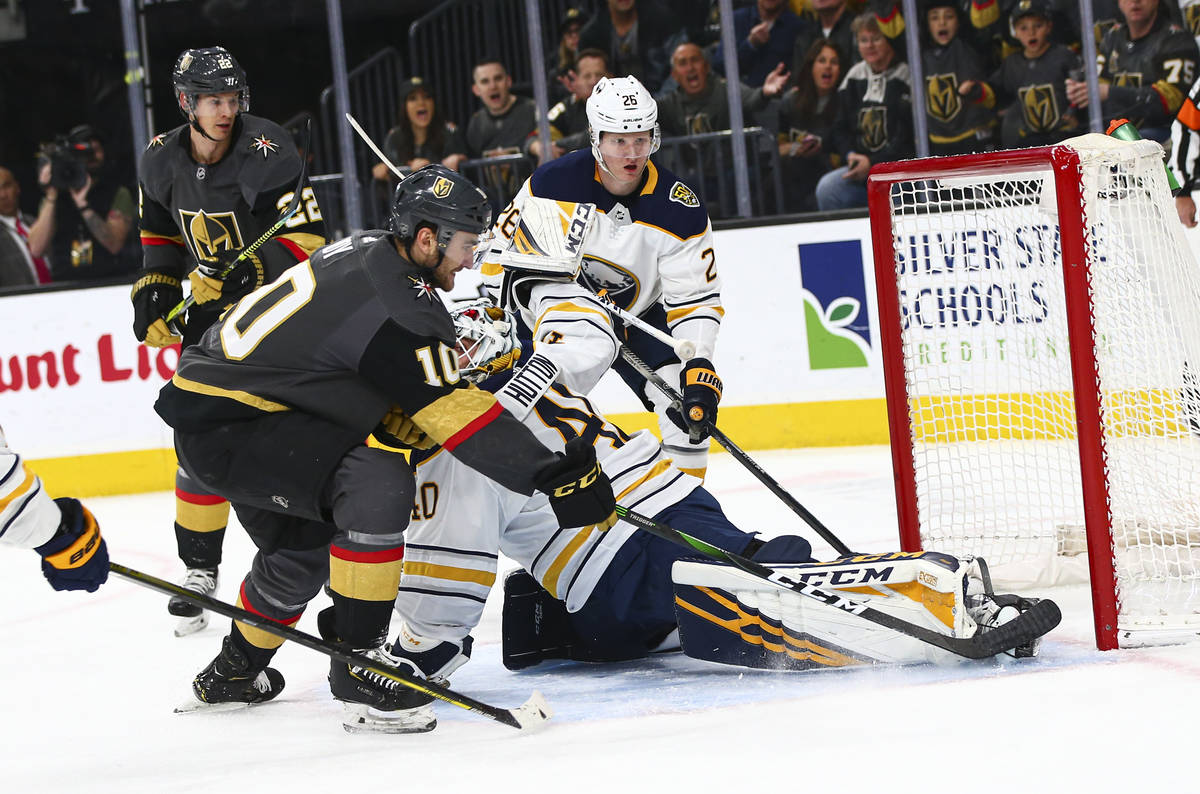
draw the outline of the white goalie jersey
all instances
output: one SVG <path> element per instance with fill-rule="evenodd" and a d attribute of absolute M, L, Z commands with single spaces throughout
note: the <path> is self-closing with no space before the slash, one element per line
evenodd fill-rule
<path fill-rule="evenodd" d="M 479 621 L 488 594 L 496 579 L 499 552 L 518 562 L 571 611 L 581 608 L 617 551 L 636 530 L 622 521 L 603 533 L 593 527 L 561 529 L 545 495 L 539 492 L 530 497 L 508 490 L 439 450 L 425 459 L 415 458 L 417 499 L 406 534 L 405 559 L 396 608 L 412 632 L 432 639 L 456 641 L 465 637 Z M 557 451 L 565 448 L 565 439 L 580 435 L 594 443 L 598 459 L 610 479 L 619 502 L 652 515 L 685 498 L 701 481 L 679 471 L 662 452 L 658 441 L 648 430 L 628 435 L 596 413 L 589 401 L 555 384 L 528 406 L 514 402 L 512 390 L 503 389 L 496 394 L 501 403 L 524 421 L 542 443 Z"/>

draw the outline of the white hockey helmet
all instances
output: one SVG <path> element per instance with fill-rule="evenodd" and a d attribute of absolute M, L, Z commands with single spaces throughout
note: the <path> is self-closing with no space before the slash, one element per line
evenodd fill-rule
<path fill-rule="evenodd" d="M 587 101 L 586 108 L 592 152 L 597 162 L 604 168 L 604 162 L 599 149 L 601 132 L 620 133 L 652 131 L 652 142 L 649 155 L 659 150 L 661 139 L 657 103 L 646 88 L 633 76 L 611 78 L 603 77 L 598 81 Z"/>

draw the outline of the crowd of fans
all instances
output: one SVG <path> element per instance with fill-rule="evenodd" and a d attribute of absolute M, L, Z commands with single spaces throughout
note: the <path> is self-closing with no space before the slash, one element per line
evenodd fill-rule
<path fill-rule="evenodd" d="M 413 76 L 400 87 L 398 119 L 384 141 L 385 154 L 404 170 L 438 161 L 450 168 L 475 167 L 470 176 L 505 191 L 527 176 L 514 162 L 536 163 L 589 144 L 584 104 L 600 76 L 635 75 L 658 97 L 664 138 L 728 130 L 730 114 L 716 0 L 601 0 L 594 13 L 574 8 L 563 15 L 545 66 L 551 92 L 549 153 L 542 150 L 535 101 L 515 92 L 509 65 L 489 55 L 475 62 L 470 89 L 481 105 L 468 120 L 446 119 L 429 78 Z M 735 4 L 733 24 L 744 124 L 763 127 L 775 137 L 787 212 L 819 211 L 866 206 L 866 174 L 873 164 L 914 156 L 911 54 L 907 52 L 904 17 L 898 0 L 757 0 Z M 917 0 L 929 152 L 954 154 L 1055 143 L 1087 129 L 1089 95 L 1081 57 L 1082 39 L 1077 0 Z M 130 187 L 132 183 L 104 170 L 102 134 L 88 127 L 87 186 L 81 189 L 55 188 L 47 167 L 40 170 L 41 203 L 36 217 L 22 216 L 17 205 L 21 189 L 8 170 L 0 168 L 0 286 L 94 279 L 134 273 L 138 263 Z M 1102 117 L 1131 119 L 1144 136 L 1167 143 L 1172 122 L 1198 73 L 1199 0 L 1144 0 L 1093 0 Z M 718 168 L 710 150 L 672 165 L 710 196 Z M 396 177 L 381 164 L 372 170 L 382 196 Z M 506 158 L 491 169 L 478 166 L 489 158 Z M 723 214 L 714 198 L 713 217 Z"/>

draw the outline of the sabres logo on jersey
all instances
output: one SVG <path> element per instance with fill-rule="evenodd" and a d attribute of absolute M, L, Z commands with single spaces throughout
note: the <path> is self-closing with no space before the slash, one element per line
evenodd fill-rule
<path fill-rule="evenodd" d="M 961 98 L 958 92 L 957 75 L 953 73 L 931 75 L 926 78 L 927 86 L 927 102 L 929 115 L 936 120 L 945 123 L 952 121 L 958 114 L 962 108 Z"/>
<path fill-rule="evenodd" d="M 672 187 L 669 194 L 669 200 L 673 201 L 688 207 L 695 208 L 700 206 L 699 200 L 691 189 L 680 181 L 676 181 Z"/>
<path fill-rule="evenodd" d="M 152 148 L 156 146 L 160 146 L 160 147 L 164 145 L 164 134 L 160 133 L 160 134 L 154 136 L 148 143 L 146 148 L 148 149 Z"/>
<path fill-rule="evenodd" d="M 413 276 L 408 277 L 418 298 L 426 296 L 432 303 L 435 298 L 435 287 L 424 279 Z"/>
<path fill-rule="evenodd" d="M 1060 112 L 1054 88 L 1051 84 L 1037 84 L 1020 88 L 1018 92 L 1023 110 L 1026 124 L 1029 130 L 1036 133 L 1047 132 L 1053 130 L 1058 126 L 1060 119 Z"/>
<path fill-rule="evenodd" d="M 252 151 L 261 152 L 266 160 L 269 154 L 278 150 L 278 144 L 269 139 L 264 135 L 260 135 L 252 140 L 250 147 Z"/>
<path fill-rule="evenodd" d="M 586 287 L 597 293 L 604 291 L 620 308 L 629 309 L 635 303 L 641 292 L 639 281 L 631 271 L 612 262 L 592 255 L 584 254 L 580 278 Z"/>
<path fill-rule="evenodd" d="M 886 120 L 887 108 L 881 105 L 872 105 L 861 108 L 858 115 L 858 126 L 864 147 L 869 151 L 877 151 L 887 144 L 887 131 Z"/>
<path fill-rule="evenodd" d="M 444 177 L 439 176 L 432 187 L 432 191 L 435 197 L 440 198 L 446 198 L 450 193 L 453 186 L 452 182 Z"/>
<path fill-rule="evenodd" d="M 208 213 L 202 210 L 194 212 L 180 209 L 181 222 L 180 226 L 193 253 L 198 260 L 213 259 L 219 251 L 244 248 L 245 244 L 234 212 Z"/>

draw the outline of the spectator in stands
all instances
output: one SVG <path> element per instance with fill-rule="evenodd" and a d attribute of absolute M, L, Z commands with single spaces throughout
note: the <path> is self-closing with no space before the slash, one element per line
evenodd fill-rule
<path fill-rule="evenodd" d="M 19 209 L 20 186 L 10 169 L 0 167 L 0 287 L 29 286 L 49 281 L 49 272 L 44 262 L 34 258 L 28 246 L 28 231 L 34 220 Z"/>
<path fill-rule="evenodd" d="M 554 159 L 567 152 L 590 145 L 586 107 L 586 103 L 596 83 L 603 77 L 610 76 L 607 57 L 603 51 L 596 49 L 586 49 L 579 52 L 576 62 L 566 73 L 572 91 L 571 95 L 551 108 L 548 112 Z M 541 153 L 541 143 L 536 129 L 531 135 L 527 148 L 529 154 L 544 163 Z"/>
<path fill-rule="evenodd" d="M 402 83 L 399 91 L 400 109 L 396 126 L 389 130 L 383 145 L 384 154 L 398 167 L 415 170 L 431 163 L 440 163 L 455 171 L 467 157 L 466 146 L 462 134 L 454 123 L 445 120 L 431 89 L 421 77 L 412 77 Z M 376 180 L 387 181 L 395 178 L 385 164 L 379 163 L 373 167 L 373 175 Z"/>
<path fill-rule="evenodd" d="M 1105 124 L 1115 118 L 1127 118 L 1138 127 L 1143 137 L 1163 142 L 1170 136 L 1170 124 L 1179 110 L 1194 79 L 1200 54 L 1192 34 L 1172 21 L 1158 0 L 1118 0 L 1123 22 L 1107 30 L 1098 50 L 1098 60 L 1101 67 L 1099 90 Z M 1086 82 L 1068 79 L 1066 89 L 1068 100 L 1080 108 L 1087 106 L 1089 100 Z"/>
<path fill-rule="evenodd" d="M 847 5 L 847 0 L 810 0 L 811 12 L 802 18 L 804 25 L 796 38 L 793 50 L 793 74 L 802 75 L 802 65 L 805 58 L 818 38 L 831 39 L 838 50 L 843 70 L 847 70 L 860 59 L 852 27 L 854 16 Z"/>
<path fill-rule="evenodd" d="M 880 30 L 876 17 L 868 11 L 854 19 L 852 27 L 862 60 L 849 69 L 837 97 L 838 107 L 833 136 L 834 148 L 847 164 L 828 172 L 818 181 L 816 192 L 818 206 L 821 211 L 866 206 L 867 195 L 865 181 L 872 164 L 912 157 L 913 151 L 911 104 L 911 77 L 907 63 L 898 60 L 890 43 Z"/>
<path fill-rule="evenodd" d="M 660 5 L 652 0 L 607 0 L 605 9 L 596 14 L 581 30 L 579 47 L 600 49 L 608 54 L 611 70 L 617 76 L 634 76 L 654 95 L 661 89 L 669 70 L 668 54 L 685 36 L 681 24 L 673 24 Z"/>
<path fill-rule="evenodd" d="M 994 115 L 991 111 L 995 104 L 995 96 L 983 87 L 983 73 L 980 54 L 959 35 L 963 21 L 957 0 L 929 0 L 924 5 L 926 39 L 922 54 L 930 151 L 934 155 L 950 155 L 980 151 L 990 138 Z"/>
<path fill-rule="evenodd" d="M 1003 108 L 1000 142 L 1003 149 L 1053 144 L 1077 133 L 1079 122 L 1073 106 L 1069 102 L 1069 74 L 1080 67 L 1079 57 L 1064 45 L 1053 42 L 1051 12 L 1046 0 L 1019 0 L 1010 17 L 1011 25 L 1023 49 L 1010 55 L 984 85 L 964 84 L 968 97 L 974 98 L 994 92 L 998 104 Z"/>
<path fill-rule="evenodd" d="M 698 44 L 684 43 L 677 46 L 671 57 L 672 75 L 679 87 L 658 98 L 659 121 L 664 136 L 678 136 L 730 129 L 729 105 L 725 78 L 711 75 L 710 64 Z M 790 76 L 781 62 L 768 75 L 761 87 L 752 89 L 743 84 L 739 86 L 743 110 L 752 113 L 766 106 L 768 99 L 780 95 Z"/>
<path fill-rule="evenodd" d="M 39 168 L 39 181 L 44 197 L 38 216 L 29 232 L 30 250 L 35 257 L 48 256 L 54 281 L 81 281 L 132 274 L 140 265 L 130 243 L 130 232 L 137 211 L 133 195 L 106 163 L 103 136 L 91 125 L 80 125 L 67 134 L 68 142 L 85 167 L 82 185 L 74 189 L 63 189 L 53 184 L 51 164 L 45 161 Z"/>
<path fill-rule="evenodd" d="M 841 162 L 832 145 L 831 137 L 837 109 L 836 94 L 842 75 L 838 50 L 829 39 L 821 38 L 815 42 L 804 60 L 794 88 L 789 89 L 782 97 L 779 115 L 779 152 L 783 170 L 786 210 L 790 212 L 815 211 L 817 207 L 814 190 L 818 179 Z"/>
<path fill-rule="evenodd" d="M 485 58 L 476 63 L 473 72 L 472 92 L 481 100 L 484 106 L 473 114 L 469 122 L 466 135 L 467 151 L 472 158 L 491 157 L 519 153 L 527 137 L 537 126 L 536 106 L 532 99 L 511 94 L 512 79 L 503 63 L 494 58 Z"/>
<path fill-rule="evenodd" d="M 568 8 L 558 24 L 559 46 L 547 57 L 547 82 L 551 103 L 569 98 L 572 92 L 569 72 L 574 69 L 578 58 L 580 31 L 586 20 L 584 13 L 579 8 Z"/>
<path fill-rule="evenodd" d="M 710 66 L 699 46 L 690 42 L 678 45 L 672 55 L 672 77 L 679 87 L 658 98 L 658 119 L 664 136 L 681 136 L 731 129 L 727 84 L 725 79 L 711 74 Z M 723 201 L 732 197 L 720 195 L 717 150 L 722 144 L 715 140 L 701 145 L 701 157 L 689 160 L 690 151 L 680 151 L 686 161 L 675 164 L 685 170 L 698 169 L 700 173 L 689 177 L 689 181 L 698 187 L 713 216 L 729 215 Z M 768 76 L 762 87 L 754 89 L 739 83 L 738 87 L 744 114 L 750 114 L 765 108 L 770 98 L 780 95 L 790 76 L 783 64 L 779 64 Z"/>
<path fill-rule="evenodd" d="M 786 0 L 758 0 L 754 4 L 736 10 L 733 15 L 734 37 L 737 44 L 737 54 L 740 79 L 745 85 L 753 87 L 761 86 L 773 70 L 782 63 L 786 69 L 792 62 L 796 38 L 806 25 L 788 8 Z M 723 48 L 719 44 L 711 57 L 715 71 L 725 75 Z"/>

